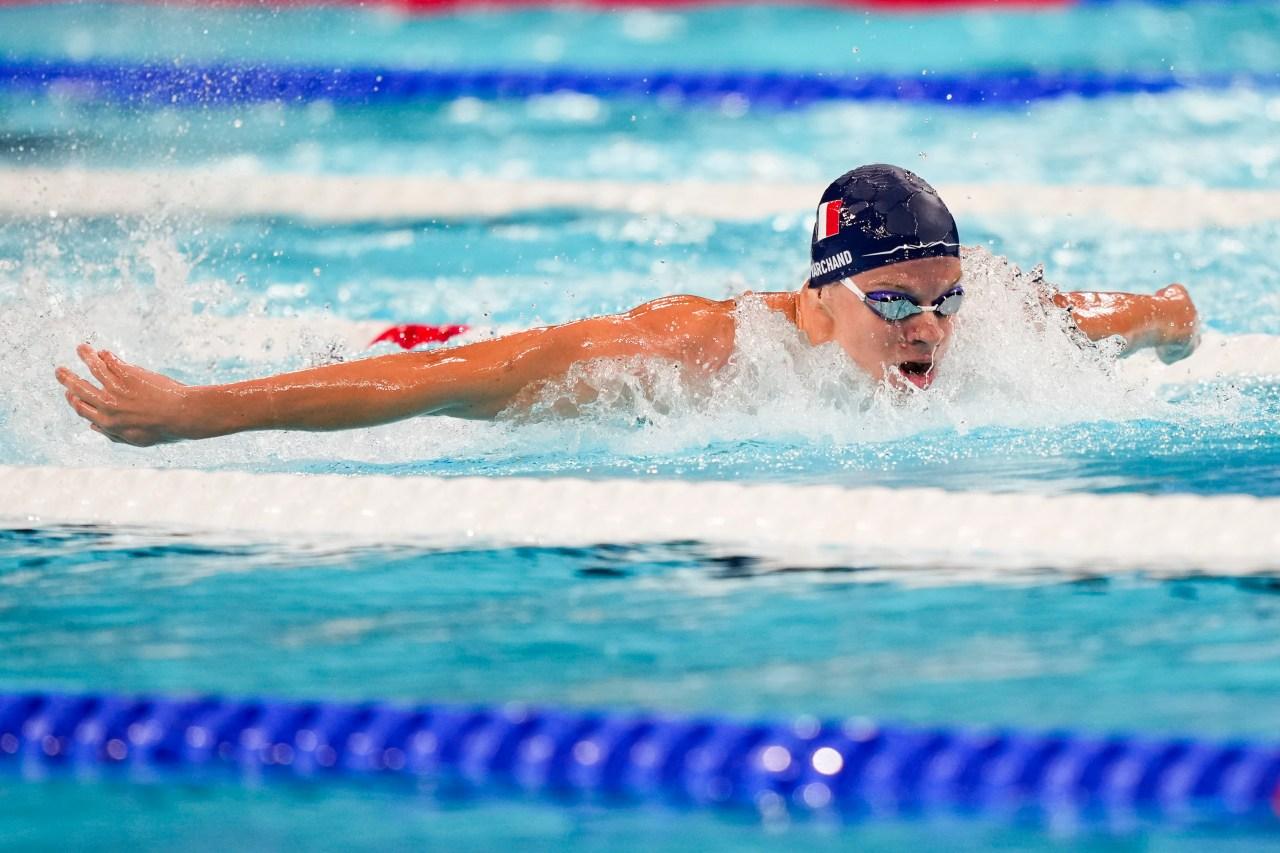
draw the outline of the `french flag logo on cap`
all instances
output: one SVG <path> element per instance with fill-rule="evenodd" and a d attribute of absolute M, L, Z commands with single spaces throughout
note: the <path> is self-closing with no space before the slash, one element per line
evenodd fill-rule
<path fill-rule="evenodd" d="M 840 231 L 840 212 L 842 203 L 841 199 L 819 204 L 817 216 L 816 233 L 816 240 L 819 241 L 835 235 Z"/>

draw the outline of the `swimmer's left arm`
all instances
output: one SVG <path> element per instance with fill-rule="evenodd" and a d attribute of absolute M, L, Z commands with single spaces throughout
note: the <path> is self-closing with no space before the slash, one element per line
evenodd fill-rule
<path fill-rule="evenodd" d="M 230 384 L 190 386 L 124 361 L 109 352 L 82 345 L 76 349 L 97 385 L 59 366 L 55 377 L 65 387 L 68 404 L 98 432 L 114 441 L 141 446 L 221 436 L 252 430 L 296 430 L 323 431 L 374 426 L 424 414 L 487 419 L 520 402 L 523 393 L 545 381 L 562 378 L 574 364 L 591 359 L 648 356 L 672 360 L 696 369 L 715 369 L 728 358 L 735 332 L 730 303 L 694 297 L 672 297 L 648 303 L 624 314 L 597 317 L 436 351 L 404 353 L 345 362 Z"/>
<path fill-rule="evenodd" d="M 597 348 L 601 355 L 616 355 L 623 347 L 609 346 L 601 329 L 611 318 L 599 318 L 546 329 L 537 329 L 446 350 L 404 353 L 343 362 L 228 384 L 186 385 L 166 376 L 125 362 L 110 352 L 82 344 L 76 351 L 98 386 L 61 366 L 55 376 L 65 388 L 67 402 L 93 429 L 114 441 L 141 446 L 215 437 L 256 430 L 325 431 L 375 426 L 423 414 L 444 414 L 475 418 L 493 417 L 531 383 L 563 374 L 574 361 Z M 635 342 L 631 350 L 643 348 L 642 340 Z"/>
<path fill-rule="evenodd" d="M 1199 339 L 1198 313 L 1185 287 L 1178 283 L 1162 289 L 1152 296 L 1124 293 L 1080 292 L 1061 292 L 1053 295 L 1052 300 L 1058 307 L 1068 309 L 1077 327 L 1090 341 L 1119 336 L 1123 341 L 1125 354 L 1151 346 L 1161 359 L 1170 363 L 1186 357 L 1195 349 Z"/>

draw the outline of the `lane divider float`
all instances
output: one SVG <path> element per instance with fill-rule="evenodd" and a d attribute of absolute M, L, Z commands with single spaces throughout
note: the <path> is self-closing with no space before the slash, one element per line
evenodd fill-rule
<path fill-rule="evenodd" d="M 918 75 L 804 73 L 763 71 L 653 69 L 640 71 L 563 68 L 535 69 L 465 69 L 351 68 L 251 65 L 116 64 L 100 62 L 34 61 L 0 61 L 0 90 L 55 92 L 67 98 L 104 99 L 164 108 L 262 102 L 301 103 L 319 100 L 363 104 L 463 98 L 518 99 L 568 92 L 608 99 L 650 99 L 714 103 L 732 97 L 744 104 L 772 108 L 793 108 L 834 101 L 884 101 L 933 103 L 960 106 L 1013 106 L 1070 96 L 1092 98 L 1115 95 L 1158 94 L 1190 89 L 1221 90 L 1233 87 L 1280 89 L 1280 71 L 1209 74 L 1032 70 Z"/>
<path fill-rule="evenodd" d="M 516 182 L 504 179 L 434 177 L 422 175 L 324 175 L 238 172 L 231 170 L 108 170 L 0 168 L 0 215 L 40 217 L 190 215 L 219 218 L 284 217 L 329 224 L 404 223 L 499 218 L 556 211 L 609 212 L 640 216 L 697 217 L 727 222 L 761 222 L 778 216 L 798 217 L 809 226 L 822 186 L 804 182 L 725 182 L 674 178 L 665 182 L 529 178 Z M 1016 218 L 1020 223 L 1104 220 L 1144 232 L 1246 227 L 1280 221 L 1280 189 L 992 183 L 988 184 L 941 184 L 939 190 L 957 217 Z"/>
<path fill-rule="evenodd" d="M 251 540 L 339 542 L 342 548 L 377 543 L 450 551 L 518 547 L 577 547 L 693 543 L 699 556 L 750 558 L 763 569 L 869 567 L 886 571 L 939 570 L 966 580 L 995 581 L 1050 571 L 1072 577 L 1137 571 L 1153 576 L 1242 576 L 1280 572 L 1280 498 L 1243 495 L 950 492 L 931 488 L 897 489 L 801 484 L 660 480 L 304 474 L 138 468 L 77 468 L 0 466 L 0 527 L 41 528 L 70 525 L 188 534 L 234 534 Z M 815 512 L 821 506 L 876 506 L 873 516 Z"/>
<path fill-rule="evenodd" d="M 834 814 L 856 819 L 947 812 L 1002 819 L 1063 816 L 1086 819 L 1251 821 L 1274 832 L 1280 780 L 1280 744 L 1248 741 L 966 727 L 885 725 L 866 720 L 753 720 L 519 706 L 359 703 L 151 695 L 0 693 L 0 765 L 41 780 L 52 770 L 109 770 L 177 780 L 219 768 L 251 778 L 356 779 L 375 777 L 440 778 L 495 792 L 513 790 L 590 800 L 606 805 L 649 801 L 684 807 L 752 809 L 772 818 L 784 814 Z"/>

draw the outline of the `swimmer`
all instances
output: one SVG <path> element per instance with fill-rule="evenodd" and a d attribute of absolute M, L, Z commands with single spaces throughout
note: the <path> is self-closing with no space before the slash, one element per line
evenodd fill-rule
<path fill-rule="evenodd" d="M 116 442 L 142 446 L 259 430 L 333 430 L 369 427 L 425 414 L 484 419 L 530 404 L 545 381 L 560 379 L 577 363 L 601 358 L 654 357 L 681 364 L 690 376 L 711 376 L 726 365 L 735 346 L 737 300 L 718 300 L 686 295 L 658 299 L 621 314 L 590 318 L 451 348 L 386 355 L 224 385 L 192 386 L 125 362 L 111 352 L 82 345 L 76 350 L 97 385 L 63 366 L 55 372 L 70 405 L 95 431 Z M 871 165 L 852 170 L 831 184 L 821 198 L 812 239 L 810 276 L 797 291 L 758 294 L 768 308 L 783 315 L 812 347 L 834 342 L 867 375 L 908 392 L 929 389 L 945 358 L 954 320 L 964 303 L 959 235 L 952 215 L 932 187 L 913 173 L 894 166 Z M 1150 346 L 1166 362 L 1187 356 L 1197 343 L 1197 312 L 1185 288 L 1175 283 L 1150 296 L 1116 293 L 1047 293 L 1046 300 L 1069 312 L 1082 336 L 1092 341 L 1119 336 L 1126 353 Z"/>

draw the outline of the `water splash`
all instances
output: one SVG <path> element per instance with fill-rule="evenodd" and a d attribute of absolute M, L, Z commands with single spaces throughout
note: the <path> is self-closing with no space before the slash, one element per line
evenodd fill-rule
<path fill-rule="evenodd" d="M 1051 289 L 1038 269 L 1026 272 L 979 247 L 964 251 L 966 310 L 957 317 L 952 347 L 929 391 L 901 390 L 873 382 L 857 370 L 834 343 L 812 348 L 785 317 L 768 309 L 763 300 L 748 296 L 739 301 L 737 347 L 727 367 L 708 386 L 686 380 L 676 365 L 651 360 L 599 361 L 581 365 L 546 391 L 534 414 L 565 412 L 584 386 L 599 396 L 579 407 L 586 430 L 613 431 L 617 448 L 636 453 L 673 452 L 718 441 L 823 442 L 835 446 L 895 440 L 935 431 L 967 432 L 989 426 L 1035 429 L 1098 421 L 1173 420 L 1223 414 L 1205 401 L 1172 403 L 1159 385 L 1117 370 L 1119 341 L 1104 341 L 1090 345 L 1074 330 L 1066 313 L 1047 302 Z M 648 426 L 636 431 L 637 420 Z"/>
<path fill-rule="evenodd" d="M 1044 306 L 1042 280 L 981 249 L 965 250 L 966 310 L 957 318 L 953 346 L 928 392 L 905 392 L 869 381 L 832 345 L 811 348 L 787 320 L 750 296 L 739 301 L 737 347 L 726 370 L 709 382 L 691 382 L 678 366 L 653 359 L 588 362 L 545 391 L 528 416 L 487 423 L 421 418 L 377 429 L 336 434 L 262 433 L 143 450 L 116 446 L 89 432 L 65 404 L 51 374 L 55 364 L 71 362 L 73 345 L 84 339 L 188 381 L 227 381 L 361 355 L 310 320 L 285 330 L 266 319 L 266 304 L 233 281 L 193 282 L 193 260 L 179 252 L 171 236 L 148 226 L 130 235 L 125 251 L 110 259 L 64 256 L 56 233 L 0 267 L 0 358 L 9 371 L 0 391 L 0 461 L 24 463 L 457 473 L 664 473 L 739 477 L 858 471 L 909 464 L 940 465 L 969 457 L 991 443 L 990 428 L 1014 433 L 1028 455 L 1054 455 L 1062 435 L 1036 443 L 1035 431 L 1052 430 L 1099 422 L 1145 431 L 1152 421 L 1199 424 L 1245 414 L 1250 402 L 1235 394 L 1171 396 L 1156 383 L 1118 371 L 1114 347 L 1080 347 L 1062 313 Z M 569 420 L 560 417 L 568 387 L 593 388 L 595 399 Z M 237 317 L 234 334 L 218 317 Z"/>

